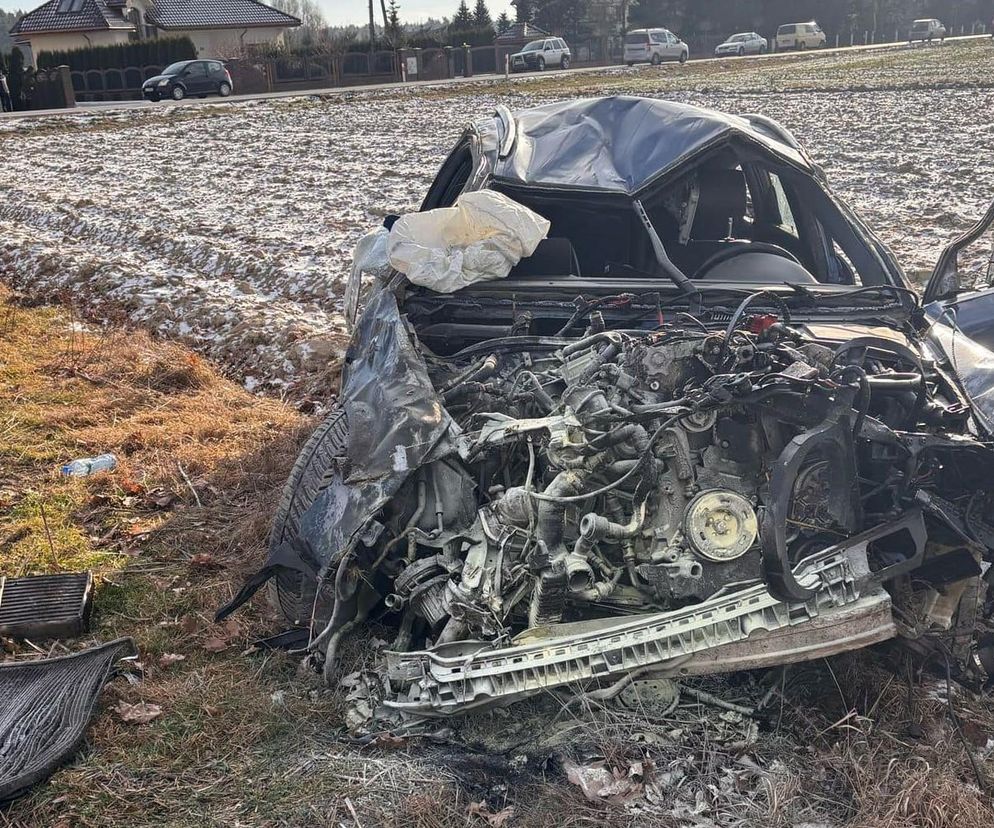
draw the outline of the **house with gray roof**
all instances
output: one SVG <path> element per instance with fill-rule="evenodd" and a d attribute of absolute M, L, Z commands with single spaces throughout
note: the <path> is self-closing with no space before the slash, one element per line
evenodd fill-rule
<path fill-rule="evenodd" d="M 170 36 L 189 36 L 194 43 L 200 57 L 231 57 L 256 44 L 282 44 L 286 29 L 300 25 L 301 20 L 257 0 L 50 0 L 24 15 L 10 30 L 15 41 L 29 46 L 35 58 L 40 52 L 120 44 L 139 39 Z"/>

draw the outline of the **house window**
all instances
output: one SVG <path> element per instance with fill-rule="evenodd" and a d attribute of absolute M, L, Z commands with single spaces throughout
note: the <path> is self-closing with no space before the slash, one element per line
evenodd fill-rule
<path fill-rule="evenodd" d="M 84 0 L 59 0 L 56 12 L 60 14 L 67 13 L 77 13 L 83 10 Z"/>

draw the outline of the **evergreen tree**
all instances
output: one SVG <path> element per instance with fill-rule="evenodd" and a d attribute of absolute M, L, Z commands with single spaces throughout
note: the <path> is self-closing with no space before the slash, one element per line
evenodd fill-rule
<path fill-rule="evenodd" d="M 450 30 L 464 32 L 470 30 L 473 26 L 473 16 L 469 8 L 466 0 L 460 0 L 460 4 L 449 26 Z"/>
<path fill-rule="evenodd" d="M 392 43 L 395 49 L 403 45 L 403 33 L 399 15 L 399 4 L 398 0 L 389 0 L 387 19 L 388 36 Z"/>
<path fill-rule="evenodd" d="M 516 18 L 516 22 L 523 23 L 531 22 L 535 13 L 533 0 L 512 0 L 512 4 L 515 8 Z"/>
<path fill-rule="evenodd" d="M 24 93 L 24 82 L 25 66 L 24 55 L 20 48 L 15 46 L 10 53 L 8 85 L 12 104 L 14 110 L 20 110 L 25 108 Z"/>
<path fill-rule="evenodd" d="M 491 16 L 486 4 L 485 0 L 477 0 L 473 14 L 473 20 L 475 27 L 481 30 L 488 30 L 493 28 L 493 22 Z"/>
<path fill-rule="evenodd" d="M 512 24 L 506 11 L 500 14 L 496 21 L 495 26 L 497 34 L 500 34 L 508 30 Z"/>

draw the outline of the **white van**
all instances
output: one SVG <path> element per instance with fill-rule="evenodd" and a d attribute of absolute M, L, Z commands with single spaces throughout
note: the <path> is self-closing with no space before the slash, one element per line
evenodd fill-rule
<path fill-rule="evenodd" d="M 636 63 L 647 62 L 657 65 L 664 61 L 673 61 L 686 62 L 689 55 L 689 46 L 669 30 L 661 28 L 629 30 L 624 39 L 624 61 L 629 67 Z"/>
<path fill-rule="evenodd" d="M 812 22 L 787 24 L 779 26 L 776 37 L 776 45 L 777 51 L 796 49 L 802 50 L 810 48 L 818 48 L 824 46 L 827 38 L 825 34 L 817 22 Z"/>
<path fill-rule="evenodd" d="M 932 42 L 934 38 L 941 41 L 945 38 L 947 31 L 943 24 L 937 19 L 914 19 L 908 42 L 918 41 L 927 42 Z"/>

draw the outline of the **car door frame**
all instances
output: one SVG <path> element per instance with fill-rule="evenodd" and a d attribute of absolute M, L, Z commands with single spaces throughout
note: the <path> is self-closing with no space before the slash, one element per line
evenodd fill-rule
<path fill-rule="evenodd" d="M 182 78 L 188 95 L 199 94 L 205 94 L 209 91 L 208 86 L 209 77 L 206 61 L 200 60 L 194 60 L 185 68 Z M 191 70 L 196 66 L 199 66 L 201 70 L 201 75 L 193 74 Z"/>

